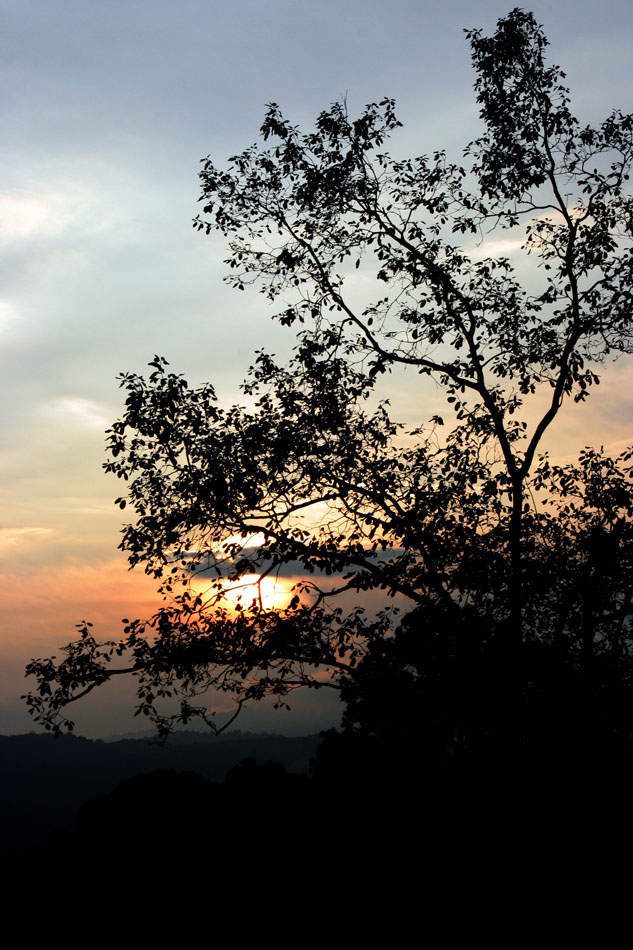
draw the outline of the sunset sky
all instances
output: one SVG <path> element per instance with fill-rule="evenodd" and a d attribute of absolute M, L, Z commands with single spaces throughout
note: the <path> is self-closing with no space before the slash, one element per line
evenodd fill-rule
<path fill-rule="evenodd" d="M 321 110 L 345 94 L 351 113 L 384 96 L 394 97 L 402 124 L 390 147 L 397 155 L 420 154 L 444 147 L 454 160 L 479 129 L 465 26 L 491 31 L 510 3 L 445 0 L 319 0 L 0 0 L 3 140 L 0 191 L 0 349 L 1 369 L 0 586 L 1 610 L 0 733 L 29 731 L 32 724 L 18 696 L 25 688 L 23 666 L 33 656 L 47 656 L 74 637 L 74 624 L 91 619 L 99 636 L 118 636 L 120 617 L 149 613 L 157 603 L 152 582 L 128 568 L 117 547 L 123 514 L 113 503 L 122 486 L 103 472 L 105 430 L 122 412 L 122 397 L 115 377 L 123 370 L 142 372 L 154 354 L 161 354 L 193 384 L 211 381 L 225 406 L 239 399 L 238 387 L 257 347 L 284 355 L 293 346 L 292 332 L 271 323 L 269 306 L 257 292 L 240 294 L 222 284 L 224 241 L 194 232 L 200 159 L 210 154 L 218 165 L 256 140 L 266 103 L 275 100 L 293 123 L 307 127 Z M 613 107 L 632 112 L 633 15 L 628 0 L 529 3 L 550 40 L 549 57 L 566 71 L 573 109 L 583 122 L 599 122 Z M 605 368 L 602 385 L 588 405 L 563 412 L 548 445 L 561 458 L 590 443 L 617 450 L 630 438 L 633 409 L 629 361 Z M 81 734 L 99 737 L 139 727 L 130 715 L 132 699 L 118 683 L 73 712 Z M 333 699 L 310 693 L 292 714 L 257 709 L 243 718 L 240 727 L 298 733 L 318 729 L 337 720 Z M 409 422 L 426 420 L 441 407 L 440 395 L 421 389 L 417 378 L 393 380 L 393 399 Z"/>

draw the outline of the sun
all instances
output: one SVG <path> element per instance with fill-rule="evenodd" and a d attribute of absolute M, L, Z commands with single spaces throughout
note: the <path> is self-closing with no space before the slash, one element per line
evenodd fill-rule
<path fill-rule="evenodd" d="M 217 607 L 224 607 L 234 610 L 239 607 L 246 609 L 255 601 L 262 610 L 283 610 L 288 607 L 293 596 L 292 585 L 290 581 L 280 578 L 261 575 L 254 573 L 243 575 L 238 581 L 223 581 L 223 596 L 217 603 Z M 209 587 L 202 578 L 192 581 L 192 586 L 196 588 L 197 593 L 205 594 L 209 592 Z M 218 592 L 216 587 L 213 592 Z"/>
<path fill-rule="evenodd" d="M 255 600 L 259 601 L 262 608 L 266 610 L 283 610 L 288 606 L 292 597 L 291 585 L 283 579 L 255 574 L 246 574 L 239 581 L 227 584 L 225 596 L 226 600 L 234 606 L 240 605 L 247 607 Z"/>

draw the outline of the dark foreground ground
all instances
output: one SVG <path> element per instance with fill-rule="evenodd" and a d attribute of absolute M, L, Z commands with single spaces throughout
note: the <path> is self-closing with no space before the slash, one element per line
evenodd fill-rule
<path fill-rule="evenodd" d="M 187 868 L 187 874 L 213 874 L 217 883 L 251 878 L 268 888 L 277 874 L 295 888 L 303 873 L 396 876 L 406 873 L 419 880 L 445 875 L 462 886 L 481 885 L 480 875 L 529 868 L 549 880 L 581 865 L 593 875 L 618 862 L 629 868 L 633 836 L 633 784 L 629 758 L 597 751 L 570 756 L 554 750 L 549 755 L 504 757 L 497 746 L 475 761 L 430 768 L 400 749 L 396 757 L 374 746 L 350 745 L 333 732 L 323 746 L 319 736 L 299 737 L 236 735 L 216 739 L 175 735 L 164 748 L 140 739 L 106 743 L 68 737 L 56 740 L 36 734 L 0 738 L 4 779 L 1 796 L 3 850 L 7 865 L 27 874 L 34 868 L 73 869 L 135 868 L 152 875 L 159 869 Z"/>

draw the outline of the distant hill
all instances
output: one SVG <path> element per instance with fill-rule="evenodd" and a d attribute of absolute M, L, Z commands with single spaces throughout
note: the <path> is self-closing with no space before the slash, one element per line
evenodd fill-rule
<path fill-rule="evenodd" d="M 0 854 L 41 843 L 54 830 L 71 827 L 80 806 L 95 797 L 108 794 L 124 779 L 161 769 L 195 772 L 207 780 L 223 781 L 228 771 L 245 758 L 253 758 L 258 765 L 273 762 L 282 763 L 288 772 L 306 773 L 310 759 L 321 742 L 320 735 L 300 737 L 234 732 L 215 737 L 207 732 L 174 732 L 165 745 L 159 745 L 149 737 L 102 740 L 89 740 L 71 734 L 54 739 L 51 735 L 32 733 L 14 736 L 0 736 L 0 766 L 2 770 L 0 789 Z"/>

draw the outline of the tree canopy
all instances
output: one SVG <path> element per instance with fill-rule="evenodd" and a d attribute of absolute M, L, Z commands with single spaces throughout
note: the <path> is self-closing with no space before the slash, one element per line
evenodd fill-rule
<path fill-rule="evenodd" d="M 108 431 L 108 470 L 127 484 L 118 504 L 135 512 L 119 544 L 133 567 L 139 566 L 158 580 L 165 604 L 149 619 L 126 620 L 123 637 L 99 643 L 86 623 L 60 659 L 33 660 L 27 670 L 39 683 L 26 699 L 35 718 L 54 731 L 72 727 L 65 706 L 115 675 L 127 673 L 138 680 L 139 711 L 166 733 L 174 721 L 214 717 L 201 695 L 212 688 L 233 695 L 237 705 L 272 694 L 281 704 L 296 687 L 357 689 L 377 661 L 387 665 L 411 635 L 464 636 L 515 658 L 525 645 L 550 645 L 585 674 L 600 659 L 631 656 L 631 450 L 612 460 L 601 449 L 584 448 L 575 464 L 559 465 L 540 452 L 544 435 L 567 400 L 587 401 L 608 357 L 631 353 L 633 200 L 625 188 L 633 155 L 633 117 L 614 111 L 595 129 L 574 118 L 562 70 L 546 62 L 547 39 L 532 14 L 516 9 L 500 20 L 492 37 L 468 29 L 483 134 L 465 147 L 463 166 L 442 153 L 396 161 L 382 149 L 399 124 L 392 99 L 369 104 L 355 120 L 342 100 L 319 115 L 313 130 L 304 133 L 269 104 L 258 141 L 219 169 L 209 157 L 201 163 L 202 209 L 194 227 L 229 239 L 228 282 L 240 290 L 253 283 L 277 306 L 277 319 L 296 334 L 295 353 L 286 367 L 259 351 L 243 385 L 247 406 L 219 407 L 212 385 L 192 388 L 157 355 L 148 377 L 124 373 L 125 413 Z M 421 381 L 408 383 L 420 420 L 412 430 L 392 419 L 380 387 L 399 365 Z M 532 269 L 521 284 L 513 258 L 494 253 L 490 240 L 518 236 Z M 398 669 L 417 682 L 428 672 L 429 650 L 405 650 Z M 445 395 L 446 411 L 429 419 L 422 393 L 430 376 Z M 269 604 L 265 596 L 265 580 L 282 576 L 291 588 L 285 603 Z M 227 603 L 227 585 L 250 584 L 238 604 Z M 382 608 L 366 608 L 368 592 L 382 592 Z M 178 713 L 165 712 L 160 700 L 180 699 Z M 371 279 L 377 288 L 372 298 L 358 301 Z"/>

